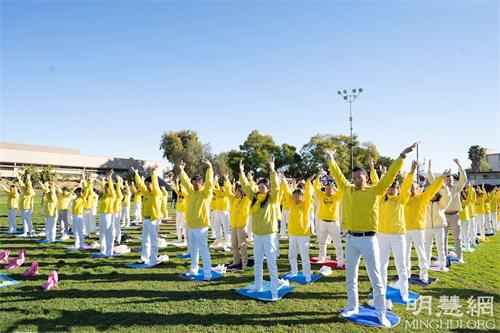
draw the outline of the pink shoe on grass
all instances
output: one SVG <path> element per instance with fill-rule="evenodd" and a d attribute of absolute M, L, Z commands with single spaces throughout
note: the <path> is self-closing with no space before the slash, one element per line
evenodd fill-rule
<path fill-rule="evenodd" d="M 57 288 L 58 288 L 58 274 L 56 270 L 53 270 L 47 281 L 42 284 L 42 286 L 46 292 L 52 289 Z"/>
<path fill-rule="evenodd" d="M 0 263 L 8 262 L 9 254 L 10 254 L 10 250 L 1 250 L 0 253 Z"/>
<path fill-rule="evenodd" d="M 27 250 L 24 249 L 20 250 L 18 258 L 10 260 L 8 264 L 4 267 L 5 270 L 9 270 L 14 269 L 19 267 L 25 263 L 25 257 L 26 251 Z"/>
<path fill-rule="evenodd" d="M 30 277 L 35 276 L 39 274 L 38 266 L 38 262 L 35 260 L 34 262 L 33 260 L 31 267 L 26 270 L 23 275 L 25 277 Z"/>

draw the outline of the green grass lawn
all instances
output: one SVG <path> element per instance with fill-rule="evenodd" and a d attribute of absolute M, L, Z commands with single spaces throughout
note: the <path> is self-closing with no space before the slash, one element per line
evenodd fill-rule
<path fill-rule="evenodd" d="M 9 276 L 22 282 L 18 285 L 0 288 L 0 332 L 20 331 L 25 332 L 93 332 L 108 331 L 145 332 L 265 332 L 355 332 L 382 331 L 352 324 L 341 319 L 337 313 L 347 304 L 345 285 L 345 271 L 338 271 L 314 284 L 305 286 L 298 286 L 293 293 L 276 303 L 265 303 L 249 300 L 237 294 L 233 291 L 253 282 L 253 273 L 250 269 L 241 274 L 229 273 L 222 279 L 206 283 L 200 283 L 179 280 L 178 274 L 187 271 L 189 263 L 174 256 L 182 250 L 172 246 L 160 252 L 170 256 L 170 261 L 156 268 L 147 270 L 125 268 L 124 264 L 138 259 L 138 254 L 134 252 L 118 258 L 93 260 L 88 253 L 68 253 L 65 248 L 73 244 L 73 240 L 49 245 L 39 245 L 32 239 L 19 239 L 2 233 L 7 230 L 5 196 L 0 202 L 0 249 L 10 249 L 15 257 L 19 249 L 27 249 L 27 265 L 36 258 L 40 265 L 40 275 L 26 280 L 21 277 L 25 267 L 8 272 Z M 393 311 L 401 317 L 401 323 L 393 332 L 410 331 L 406 323 L 415 319 L 428 320 L 456 319 L 450 316 L 437 317 L 440 296 L 459 296 L 463 313 L 467 311 L 467 299 L 471 296 L 493 296 L 495 300 L 493 317 L 484 315 L 476 318 L 466 314 L 461 318 L 464 323 L 470 320 L 494 320 L 497 330 L 500 326 L 499 268 L 500 236 L 496 236 L 488 243 L 479 247 L 475 252 L 465 254 L 466 265 L 454 265 L 448 273 L 431 272 L 431 276 L 438 277 L 439 281 L 430 287 L 422 288 L 410 285 L 412 291 L 433 297 L 432 305 L 433 315 L 422 314 L 417 317 L 403 306 L 396 305 Z M 59 271 L 60 289 L 45 293 L 40 286 L 53 268 Z M 364 267 L 361 267 L 359 280 L 360 302 L 366 302 L 369 291 L 369 281 Z M 278 265 L 280 273 L 288 272 L 287 243 L 282 241 Z M 213 266 L 231 261 L 229 253 L 212 252 Z M 172 240 L 176 224 L 172 220 L 161 226 L 161 234 L 167 234 Z M 34 216 L 35 227 L 40 230 L 43 225 L 38 202 Z M 464 328 L 434 331 L 456 331 L 469 332 L 473 329 Z M 138 247 L 141 243 L 137 240 L 128 244 L 132 248 Z M 396 274 L 392 261 L 389 275 Z M 317 255 L 317 247 L 311 250 L 311 255 Z M 139 235 L 139 231 L 132 231 L 133 236 Z M 416 256 L 412 266 L 417 267 Z M 425 329 L 421 332 L 428 332 L 434 329 Z"/>

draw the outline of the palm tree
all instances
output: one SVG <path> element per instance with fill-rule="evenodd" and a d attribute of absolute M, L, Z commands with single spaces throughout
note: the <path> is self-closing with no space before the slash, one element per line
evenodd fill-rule
<path fill-rule="evenodd" d="M 470 147 L 468 153 L 468 158 L 472 161 L 471 168 L 473 172 L 479 172 L 481 168 L 481 164 L 482 162 L 485 158 L 486 154 L 486 150 L 485 148 L 478 145 L 475 145 Z"/>

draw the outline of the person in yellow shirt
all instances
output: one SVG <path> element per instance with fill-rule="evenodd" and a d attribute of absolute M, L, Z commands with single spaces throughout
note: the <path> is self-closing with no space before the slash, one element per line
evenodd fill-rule
<path fill-rule="evenodd" d="M 101 183 L 102 193 L 99 199 L 98 209 L 99 217 L 99 227 L 100 249 L 100 256 L 107 257 L 113 256 L 114 244 L 114 228 L 113 224 L 114 206 L 114 202 L 117 196 L 115 190 L 112 177 L 114 170 L 110 170 L 105 177 L 102 178 Z"/>
<path fill-rule="evenodd" d="M 401 185 L 395 180 L 387 191 L 385 198 L 380 202 L 379 217 L 379 222 L 377 235 L 380 251 L 380 256 L 381 274 L 384 285 L 384 290 L 387 291 L 387 273 L 391 251 L 392 251 L 398 274 L 399 282 L 399 290 L 403 302 L 409 303 L 408 279 L 407 262 L 405 255 L 407 255 L 405 232 L 406 234 L 404 210 L 410 196 L 410 189 L 414 180 L 414 174 L 417 166 L 417 162 L 413 160 L 410 172 L 406 175 Z M 389 300 L 386 305 L 389 309 L 393 306 Z"/>
<path fill-rule="evenodd" d="M 496 232 L 498 229 L 498 223 L 497 219 L 498 219 L 497 215 L 498 205 L 498 200 L 497 195 L 498 197 L 498 190 L 496 186 L 490 193 L 489 195 L 489 199 L 491 211 L 490 215 L 491 217 L 492 228 L 492 232 Z"/>
<path fill-rule="evenodd" d="M 66 187 L 61 188 L 58 186 L 56 187 L 58 196 L 57 205 L 58 212 L 57 213 L 57 224 L 61 223 L 60 224 L 61 239 L 65 240 L 69 239 L 69 234 L 71 225 L 70 224 L 70 205 L 74 191 L 78 187 L 83 185 L 81 181 L 80 184 L 70 189 Z"/>
<path fill-rule="evenodd" d="M 147 263 L 155 266 L 160 260 L 158 253 L 158 231 L 162 216 L 162 199 L 163 195 L 159 185 L 157 170 L 158 166 L 156 164 L 152 170 L 151 177 L 143 181 L 136 169 L 132 169 L 135 174 L 135 183 L 144 199 L 142 207 L 143 221 L 144 219 L 142 230 L 142 244 L 141 259 L 136 263 L 141 264 Z"/>
<path fill-rule="evenodd" d="M 17 234 L 17 225 L 16 221 L 17 211 L 19 207 L 19 192 L 17 187 L 13 184 L 8 187 L 2 182 L 0 184 L 3 191 L 7 195 L 7 200 L 8 218 L 9 228 L 6 234 Z"/>
<path fill-rule="evenodd" d="M 486 234 L 490 235 L 494 234 L 494 230 L 493 226 L 491 213 L 492 211 L 491 207 L 492 203 L 491 192 L 485 191 L 485 194 L 487 198 L 485 202 L 485 230 Z"/>
<path fill-rule="evenodd" d="M 136 187 L 134 182 L 131 183 L 131 188 L 133 195 L 133 205 L 134 219 L 131 223 L 131 226 L 136 226 L 140 223 L 142 222 L 142 207 L 141 209 L 142 203 L 142 196 L 140 192 Z"/>
<path fill-rule="evenodd" d="M 95 214 L 93 213 L 95 198 L 97 195 L 94 190 L 94 184 L 95 178 L 91 175 L 87 181 L 85 175 L 82 182 L 82 187 L 84 195 L 84 209 L 83 220 L 84 218 L 83 227 L 83 232 L 85 237 L 90 237 L 91 233 L 95 232 L 97 230 L 96 225 Z"/>
<path fill-rule="evenodd" d="M 199 257 L 202 257 L 204 276 L 203 280 L 208 281 L 212 279 L 211 262 L 210 254 L 208 244 L 208 229 L 209 223 L 210 205 L 213 195 L 213 190 L 214 178 L 212 165 L 208 159 L 202 159 L 201 161 L 207 168 L 205 180 L 200 176 L 195 176 L 191 180 L 184 170 L 185 164 L 182 160 L 178 166 L 181 171 L 180 176 L 182 186 L 186 189 L 189 198 L 187 208 L 187 222 L 189 235 L 188 238 L 188 248 L 190 252 L 191 262 L 190 270 L 187 275 L 197 275 L 198 271 Z"/>
<path fill-rule="evenodd" d="M 21 216 L 21 220 L 23 224 L 24 231 L 21 237 L 30 237 L 34 236 L 33 232 L 32 215 L 32 210 L 35 194 L 35 192 L 32 185 L 31 176 L 28 172 L 26 175 L 26 184 L 22 181 L 21 177 L 17 176 L 18 183 L 20 187 L 21 193 L 20 200 Z"/>
<path fill-rule="evenodd" d="M 477 197 L 476 191 L 475 191 L 474 187 L 474 183 L 472 180 L 469 184 L 471 191 L 471 199 L 469 203 L 469 209 L 471 217 L 469 225 L 469 237 L 471 245 L 472 246 L 478 246 L 477 235 L 476 231 L 477 229 L 476 220 L 477 212 L 476 214 L 475 204 Z"/>
<path fill-rule="evenodd" d="M 123 179 L 118 175 L 116 175 L 116 181 L 114 184 L 116 196 L 113 206 L 113 228 L 114 244 L 121 244 L 121 238 L 122 234 L 121 229 L 121 212 L 123 196 L 124 196 L 122 191 L 123 185 Z"/>
<path fill-rule="evenodd" d="M 410 196 L 405 206 L 405 210 L 406 242 L 407 246 L 406 257 L 408 276 L 411 276 L 411 252 L 412 244 L 414 245 L 419 264 L 419 278 L 423 283 L 428 283 L 428 262 L 425 250 L 425 219 L 427 207 L 432 199 L 438 192 L 444 184 L 444 176 L 448 176 L 449 172 L 447 169 L 442 176 L 435 179 L 424 192 L 422 192 L 418 183 L 414 182 L 410 190 Z"/>
<path fill-rule="evenodd" d="M 428 261 L 428 268 L 431 264 L 432 250 L 434 240 L 435 240 L 438 253 L 438 261 L 437 266 L 441 272 L 447 272 L 448 268 L 446 267 L 445 236 L 447 221 L 445 213 L 452 199 L 450 191 L 448 187 L 444 186 L 433 198 L 427 207 L 426 222 L 425 237 L 426 257 Z"/>
<path fill-rule="evenodd" d="M 231 191 L 229 182 L 224 182 L 224 180 L 219 181 L 218 176 L 215 176 L 214 180 L 215 186 L 213 191 L 214 195 L 212 201 L 212 215 L 211 213 L 212 222 L 215 233 L 215 241 L 211 246 L 211 248 L 222 248 L 225 250 L 231 246 L 231 233 L 229 223 L 230 195 L 230 191 Z"/>
<path fill-rule="evenodd" d="M 285 193 L 286 189 L 285 185 L 289 185 L 288 184 L 286 179 L 283 174 L 281 178 L 280 191 L 280 202 L 282 207 L 281 212 L 281 219 L 279 222 L 279 238 L 285 239 L 288 238 L 288 233 L 287 231 L 288 227 L 288 223 L 290 211 L 290 205 L 289 196 Z"/>
<path fill-rule="evenodd" d="M 393 161 L 388 171 L 378 184 L 372 186 L 368 186 L 368 173 L 362 168 L 356 167 L 352 170 L 353 176 L 353 185 L 346 179 L 334 158 L 334 151 L 326 150 L 329 166 L 329 170 L 339 189 L 344 192 L 343 217 L 343 224 L 348 231 L 346 246 L 346 281 L 348 297 L 348 306 L 342 310 L 341 315 L 346 318 L 359 313 L 359 304 L 357 288 L 358 268 L 361 256 L 364 259 L 373 291 L 374 304 L 380 323 L 384 326 L 391 326 L 386 316 L 385 292 L 380 270 L 379 245 L 375 234 L 378 230 L 378 214 L 380 202 L 402 168 L 406 155 L 415 149 L 416 143 L 402 151 L 399 158 Z"/>
<path fill-rule="evenodd" d="M 322 262 L 326 260 L 327 256 L 327 241 L 330 236 L 335 248 L 337 265 L 338 268 L 343 267 L 345 263 L 341 238 L 339 213 L 343 192 L 336 189 L 334 181 L 332 177 L 326 175 L 326 171 L 321 170 L 318 172 L 318 176 L 314 181 L 314 188 L 315 194 L 318 200 L 318 207 L 317 212 L 318 226 L 317 237 L 319 245 L 319 251 L 318 262 Z M 325 177 L 324 192 L 319 181 Z"/>
<path fill-rule="evenodd" d="M 471 252 L 471 242 L 469 238 L 470 233 L 469 232 L 470 226 L 469 226 L 471 218 L 472 218 L 470 208 L 470 203 L 473 198 L 472 193 L 472 186 L 468 185 L 467 188 L 462 191 L 460 195 L 461 209 L 459 213 L 459 217 L 461 226 L 461 236 L 463 251 L 467 252 Z"/>
<path fill-rule="evenodd" d="M 249 214 L 249 215 L 246 228 L 247 239 L 247 243 L 252 243 L 253 241 L 252 222 L 252 214 Z M 254 175 L 254 173 L 251 169 L 247 174 L 247 179 L 251 188 L 252 188 L 254 192 L 258 192 L 258 188 L 253 179 Z"/>
<path fill-rule="evenodd" d="M 45 197 L 50 191 L 50 185 L 48 181 L 42 182 L 43 181 L 38 181 L 39 185 L 42 190 L 41 207 L 41 212 L 43 217 L 45 212 L 44 206 L 45 200 L 46 202 Z"/>
<path fill-rule="evenodd" d="M 247 291 L 250 293 L 261 292 L 263 285 L 263 261 L 265 256 L 271 281 L 271 292 L 272 300 L 278 300 L 278 291 L 281 283 L 278 276 L 277 261 L 278 246 L 277 229 L 277 219 L 275 206 L 279 204 L 279 194 L 280 190 L 278 176 L 275 170 L 274 158 L 269 160 L 270 176 L 270 180 L 263 178 L 257 182 L 258 192 L 255 192 L 245 175 L 243 160 L 240 160 L 240 174 L 239 179 L 245 194 L 251 201 L 252 229 L 254 236 L 254 283 L 252 288 Z"/>
<path fill-rule="evenodd" d="M 129 228 L 131 223 L 130 214 L 130 206 L 132 193 L 128 181 L 124 183 L 126 184 L 122 190 L 123 197 L 122 201 L 121 216 L 121 225 L 125 228 Z"/>
<path fill-rule="evenodd" d="M 480 241 L 485 241 L 486 237 L 485 222 L 485 205 L 487 198 L 486 192 L 483 185 L 482 187 L 477 187 L 476 193 L 477 195 L 475 203 L 476 219 L 477 234 L 480 234 Z"/>
<path fill-rule="evenodd" d="M 57 227 L 56 220 L 58 209 L 58 194 L 57 196 L 58 189 L 54 183 L 48 183 L 47 186 L 48 191 L 45 195 L 44 207 L 45 213 L 44 211 L 45 220 L 46 240 L 49 242 L 56 242 L 56 233 Z"/>
<path fill-rule="evenodd" d="M 288 223 L 289 249 L 288 256 L 291 268 L 290 278 L 298 275 L 298 266 L 297 257 L 300 252 L 302 268 L 306 283 L 310 283 L 312 274 L 309 254 L 311 229 L 309 216 L 311 207 L 313 203 L 313 193 L 311 181 L 314 177 L 314 175 L 305 181 L 304 189 L 298 188 L 292 191 L 288 185 L 285 178 L 281 179 L 283 186 L 283 194 L 289 203 L 289 211 L 290 213 Z"/>
<path fill-rule="evenodd" d="M 177 196 L 177 199 L 175 207 L 176 209 L 176 235 L 178 239 L 179 243 L 187 243 L 187 235 L 186 216 L 185 218 L 187 207 L 187 192 L 184 187 L 179 184 L 180 180 L 181 179 L 177 178 L 172 187 Z"/>
<path fill-rule="evenodd" d="M 248 259 L 245 228 L 247 223 L 250 210 L 251 201 L 245 194 L 241 185 L 239 183 L 235 185 L 234 194 L 231 190 L 230 205 L 230 218 L 232 249 L 233 258 L 232 263 L 228 265 L 228 269 L 235 269 L 240 268 L 245 270 L 248 266 Z M 229 182 L 228 175 L 225 175 L 225 182 Z"/>
<path fill-rule="evenodd" d="M 161 186 L 162 198 L 162 204 L 161 208 L 162 212 L 162 220 L 168 220 L 169 217 L 168 212 L 168 193 L 165 186 Z"/>
<path fill-rule="evenodd" d="M 73 226 L 73 232 L 75 239 L 75 249 L 85 249 L 84 232 L 84 213 L 86 202 L 86 198 L 89 197 L 89 193 L 90 188 L 88 187 L 85 188 L 86 194 L 82 188 L 83 187 L 79 187 L 74 191 L 76 198 L 72 202 Z"/>

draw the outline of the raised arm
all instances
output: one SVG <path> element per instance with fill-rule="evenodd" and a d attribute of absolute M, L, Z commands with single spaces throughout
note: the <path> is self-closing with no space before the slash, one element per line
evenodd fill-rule
<path fill-rule="evenodd" d="M 403 204 L 407 203 L 410 197 L 410 191 L 415 178 L 415 172 L 417 164 L 417 162 L 412 160 L 412 164 L 410 172 L 406 175 L 402 183 L 400 193 L 400 197 Z"/>
<path fill-rule="evenodd" d="M 459 173 L 459 179 L 456 184 L 454 188 L 455 192 L 457 193 L 461 192 L 464 188 L 466 184 L 467 180 L 467 176 L 458 159 L 454 159 L 453 161 L 457 164 Z"/>
<path fill-rule="evenodd" d="M 402 167 L 407 154 L 411 152 L 417 146 L 415 142 L 413 145 L 403 150 L 403 151 L 397 159 L 392 162 L 387 172 L 384 176 L 376 186 L 377 192 L 378 195 L 382 195 L 387 191 L 394 181 L 399 173 Z"/>
<path fill-rule="evenodd" d="M 269 159 L 270 176 L 270 180 L 271 184 L 270 193 L 272 203 L 277 204 L 279 200 L 280 189 L 279 186 L 279 181 L 277 173 L 275 170 L 275 163 L 274 158 Z"/>
<path fill-rule="evenodd" d="M 137 188 L 136 193 L 137 191 L 140 192 L 142 194 L 146 194 L 148 191 L 146 187 L 144 182 L 140 176 L 137 169 L 133 168 L 132 169 L 134 172 L 134 177 L 135 183 L 137 186 Z M 135 186 L 134 187 L 135 189 Z"/>
<path fill-rule="evenodd" d="M 424 191 L 422 195 L 422 199 L 425 204 L 428 204 L 432 199 L 439 191 L 442 187 L 444 183 L 444 177 L 448 175 L 449 175 L 450 171 L 446 169 L 442 176 L 440 176 L 432 182 L 428 188 Z"/>
<path fill-rule="evenodd" d="M 427 175 L 429 183 L 431 183 L 435 181 L 435 178 L 431 170 L 432 160 L 429 160 L 428 164 L 428 168 Z"/>
<path fill-rule="evenodd" d="M 159 184 L 157 172 L 158 167 L 159 166 L 155 165 L 152 170 L 151 176 L 152 192 L 154 194 L 158 194 L 162 193 Z"/>
<path fill-rule="evenodd" d="M 194 191 L 194 188 L 189 177 L 184 170 L 185 166 L 185 164 L 182 160 L 178 165 L 179 169 L 181 170 L 180 177 L 181 183 L 188 193 L 190 193 Z"/>
<path fill-rule="evenodd" d="M 337 185 L 340 190 L 344 190 L 346 188 L 351 187 L 351 186 L 350 182 L 346 179 L 337 163 L 336 162 L 334 158 L 334 151 L 327 149 L 325 152 L 328 160 L 329 170 Z"/>
<path fill-rule="evenodd" d="M 369 174 L 372 185 L 374 185 L 378 184 L 379 180 L 378 174 L 377 173 L 374 167 L 374 162 L 372 156 L 369 156 L 368 161 L 368 163 L 370 170 Z"/>
<path fill-rule="evenodd" d="M 244 167 L 243 160 L 240 160 L 239 167 L 240 171 L 239 180 L 242 186 L 243 191 L 247 197 L 251 200 L 253 200 L 255 193 L 251 185 L 244 172 Z"/>
<path fill-rule="evenodd" d="M 204 193 L 204 197 L 207 198 L 213 195 L 214 175 L 212 166 L 211 162 L 207 159 L 203 159 L 202 158 L 201 163 L 205 165 L 207 168 L 205 176 Z"/>

